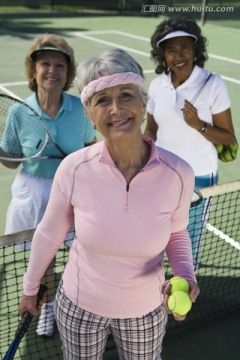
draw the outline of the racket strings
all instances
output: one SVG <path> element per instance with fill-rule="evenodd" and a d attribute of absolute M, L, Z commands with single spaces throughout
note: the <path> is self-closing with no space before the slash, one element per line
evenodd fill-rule
<path fill-rule="evenodd" d="M 17 100 L 18 99 L 11 98 L 5 95 L 0 95 L 0 153 L 1 159 L 12 159 L 14 160 L 19 159 L 20 161 L 27 158 L 39 157 L 47 145 L 49 137 L 38 115 L 24 103 Z"/>

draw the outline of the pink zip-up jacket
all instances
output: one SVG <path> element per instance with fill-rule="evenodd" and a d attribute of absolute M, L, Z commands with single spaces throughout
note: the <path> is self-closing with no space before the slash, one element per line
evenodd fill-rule
<path fill-rule="evenodd" d="M 59 167 L 55 176 L 48 206 L 44 216 L 34 235 L 30 259 L 27 271 L 24 277 L 24 294 L 33 296 L 37 293 L 40 281 L 48 265 L 63 242 L 70 226 L 74 223 L 76 232 L 70 251 L 69 258 L 62 277 L 65 295 L 77 306 L 98 315 L 113 318 L 128 318 L 141 316 L 157 308 L 162 302 L 161 286 L 164 280 L 163 257 L 166 250 L 174 275 L 182 276 L 188 280 L 196 281 L 192 264 L 191 245 L 187 228 L 189 217 L 189 209 L 194 187 L 194 175 L 190 166 L 176 155 L 157 147 L 151 139 L 143 138 L 151 145 L 151 153 L 149 161 L 127 186 L 125 179 L 112 160 L 104 141 L 78 151 L 65 158 Z"/>

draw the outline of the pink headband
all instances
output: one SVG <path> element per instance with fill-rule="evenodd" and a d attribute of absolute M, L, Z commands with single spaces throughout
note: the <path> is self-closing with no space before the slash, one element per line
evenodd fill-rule
<path fill-rule="evenodd" d="M 85 107 L 86 106 L 88 101 L 92 96 L 95 93 L 107 88 L 122 84 L 129 84 L 129 83 L 138 85 L 139 86 L 144 88 L 145 83 L 143 77 L 138 74 L 131 72 L 124 72 L 122 73 L 116 73 L 112 75 L 110 75 L 104 76 L 96 80 L 94 80 L 89 83 L 83 89 L 81 93 L 81 100 Z"/>

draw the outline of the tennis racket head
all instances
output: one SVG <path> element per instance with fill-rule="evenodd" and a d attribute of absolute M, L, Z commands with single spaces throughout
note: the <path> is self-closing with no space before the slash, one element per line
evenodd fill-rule
<path fill-rule="evenodd" d="M 30 107 L 30 106 L 18 99 L 4 94 L 0 94 L 0 160 L 21 161 L 34 158 L 39 157 L 45 148 L 49 140 L 49 136 L 43 121 L 37 112 Z"/>

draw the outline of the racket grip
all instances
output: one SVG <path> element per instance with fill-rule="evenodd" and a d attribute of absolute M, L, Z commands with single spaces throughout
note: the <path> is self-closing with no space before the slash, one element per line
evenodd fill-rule
<path fill-rule="evenodd" d="M 37 294 L 37 305 L 38 307 L 39 303 L 42 299 L 44 295 L 47 290 L 48 289 L 46 285 L 41 283 L 39 289 L 38 293 Z"/>
<path fill-rule="evenodd" d="M 16 331 L 15 336 L 17 336 L 22 339 L 27 331 L 30 324 L 32 320 L 33 316 L 29 311 L 24 312 L 24 313 Z"/>
<path fill-rule="evenodd" d="M 15 336 L 19 336 L 22 339 L 28 329 L 29 326 L 33 318 L 33 316 L 29 311 L 25 311 L 23 315 L 21 320 L 18 326 Z M 47 286 L 44 284 L 40 284 L 40 287 L 37 296 L 37 307 L 47 289 Z"/>

